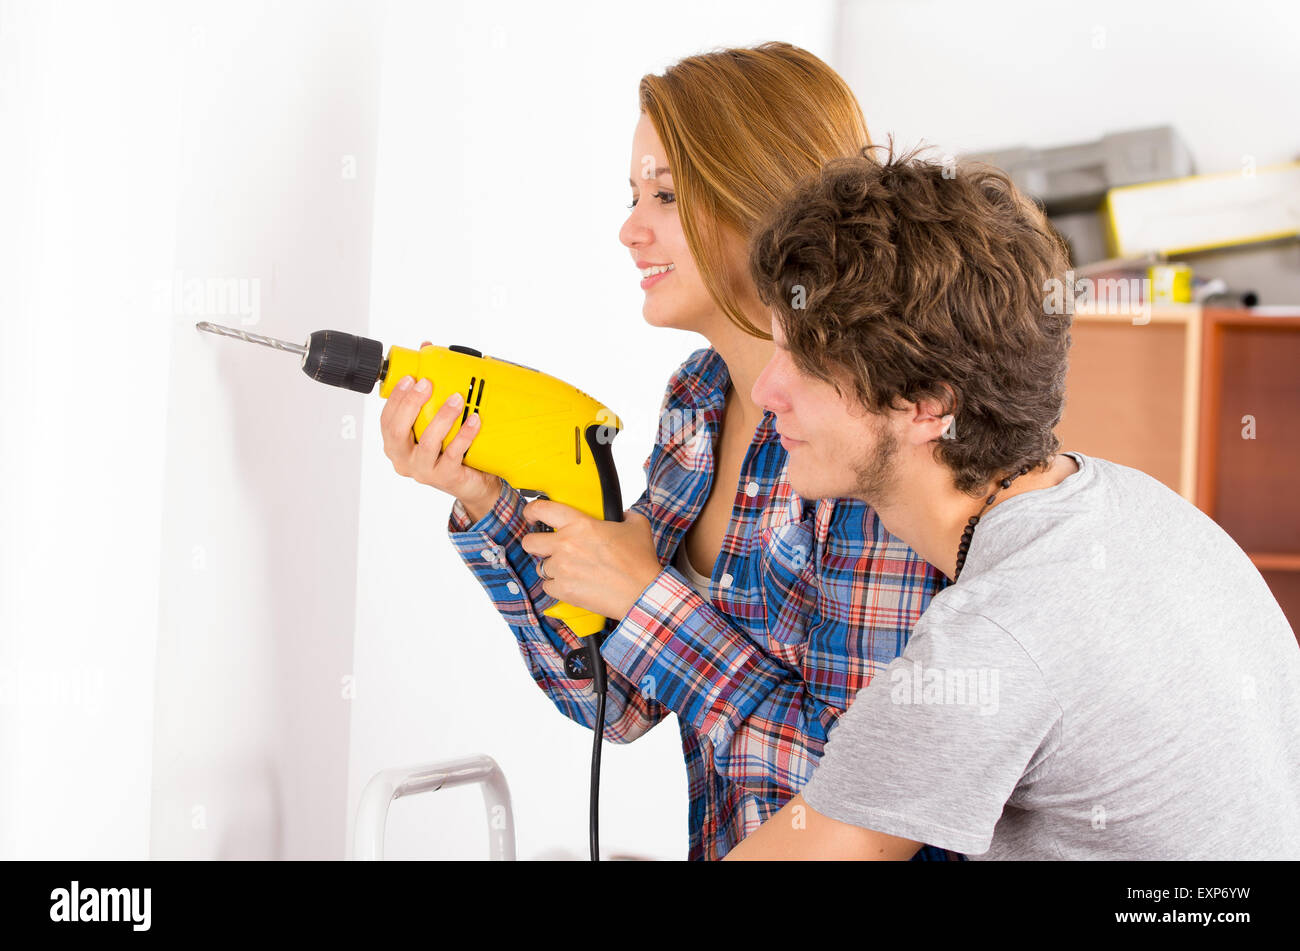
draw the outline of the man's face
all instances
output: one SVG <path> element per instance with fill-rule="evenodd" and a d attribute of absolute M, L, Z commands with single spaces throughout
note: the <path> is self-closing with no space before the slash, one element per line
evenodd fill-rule
<path fill-rule="evenodd" d="M 871 413 L 857 405 L 847 380 L 841 385 L 842 395 L 831 384 L 805 375 L 795 367 L 777 320 L 773 321 L 774 353 L 752 388 L 751 396 L 757 404 L 776 414 L 776 427 L 789 456 L 788 477 L 795 493 L 805 498 L 854 497 L 878 507 L 895 494 L 899 440 L 888 417 Z"/>

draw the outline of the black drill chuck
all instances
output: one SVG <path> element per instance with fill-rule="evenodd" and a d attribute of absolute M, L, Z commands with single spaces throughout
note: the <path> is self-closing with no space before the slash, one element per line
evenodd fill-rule
<path fill-rule="evenodd" d="M 370 393 L 381 378 L 384 365 L 383 346 L 379 341 L 338 331 L 322 330 L 311 334 L 303 363 L 303 370 L 312 379 L 329 385 L 347 388 L 362 393 Z"/>

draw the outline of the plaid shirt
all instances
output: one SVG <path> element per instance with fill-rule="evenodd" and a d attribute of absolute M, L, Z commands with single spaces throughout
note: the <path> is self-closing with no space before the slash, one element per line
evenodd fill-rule
<path fill-rule="evenodd" d="M 671 563 L 678 547 L 709 496 L 714 470 L 714 450 L 730 378 L 725 363 L 714 349 L 698 350 L 673 376 L 663 403 L 658 440 L 645 466 L 648 489 L 631 508 L 649 519 L 662 570 L 603 644 L 602 653 L 609 667 L 605 738 L 616 743 L 633 741 L 671 713 L 678 715 L 689 782 L 689 859 L 719 859 L 783 805 L 809 781 L 835 721 L 869 679 L 902 652 L 910 632 L 946 578 L 882 527 L 872 508 L 852 500 L 806 501 L 793 494 L 786 478 L 787 456 L 767 412 L 744 459 L 731 518 L 710 582 L 710 600 L 704 600 Z M 563 655 L 581 642 L 563 624 L 540 614 L 555 601 L 544 593 L 535 558 L 519 544 L 528 527 L 519 493 L 505 483 L 490 513 L 473 524 L 457 500 L 448 523 L 453 544 L 513 631 L 530 674 L 566 716 L 591 728 L 597 703 L 589 680 L 573 681 L 565 673 Z M 960 857 L 928 845 L 916 857 L 922 860 Z"/>

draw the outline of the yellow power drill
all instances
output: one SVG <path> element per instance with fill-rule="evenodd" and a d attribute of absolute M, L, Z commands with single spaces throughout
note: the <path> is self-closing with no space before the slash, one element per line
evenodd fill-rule
<path fill-rule="evenodd" d="M 617 415 L 579 389 L 524 365 L 483 355 L 469 346 L 427 346 L 417 350 L 391 346 L 386 356 L 379 341 L 338 331 L 317 331 L 302 345 L 206 322 L 196 323 L 197 329 L 301 355 L 303 371 L 316 381 L 369 394 L 379 382 L 381 398 L 388 398 L 398 381 L 406 376 L 431 380 L 432 391 L 412 427 L 417 441 L 439 408 L 454 391 L 465 394 L 464 410 L 443 441 L 445 449 L 472 413 L 480 414 L 485 425 L 468 450 L 463 461 L 472 467 L 500 477 L 524 495 L 542 496 L 571 506 L 597 519 L 622 521 L 623 515 L 620 486 L 612 455 L 612 439 L 623 427 Z M 565 657 L 566 672 L 575 679 L 590 679 L 597 699 L 591 768 L 589 833 L 591 860 L 598 860 L 598 808 L 600 757 L 607 692 L 607 671 L 600 653 L 601 633 L 613 626 L 606 618 L 560 601 L 542 613 L 565 623 L 584 643 Z"/>
<path fill-rule="evenodd" d="M 617 415 L 581 390 L 535 369 L 487 355 L 466 346 L 426 346 L 417 351 L 393 345 L 385 356 L 380 341 L 329 329 L 312 333 L 304 346 L 206 322 L 199 322 L 198 329 L 302 355 L 302 370 L 316 381 L 369 394 L 378 381 L 380 397 L 387 399 L 400 378 L 429 379 L 433 389 L 412 427 L 416 441 L 452 392 L 465 394 L 464 410 L 443 441 L 445 449 L 472 412 L 480 415 L 485 426 L 466 452 L 465 464 L 503 479 L 526 496 L 545 497 L 568 505 L 598 519 L 622 521 L 623 515 L 620 486 L 612 455 L 612 439 L 623 427 Z M 606 618 L 560 601 L 543 613 L 564 623 L 581 638 L 603 631 Z"/>

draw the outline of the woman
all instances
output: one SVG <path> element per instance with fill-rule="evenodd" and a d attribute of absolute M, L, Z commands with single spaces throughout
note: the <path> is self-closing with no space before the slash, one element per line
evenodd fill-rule
<path fill-rule="evenodd" d="M 870 508 L 849 501 L 806 502 L 790 493 L 780 436 L 749 393 L 772 351 L 770 320 L 747 273 L 747 238 L 760 219 L 794 184 L 833 157 L 854 154 L 870 142 L 859 105 L 844 81 L 818 58 L 786 43 L 688 56 L 659 75 L 643 76 L 630 168 L 632 203 L 619 237 L 641 272 L 646 322 L 700 333 L 711 343 L 684 362 L 668 384 L 657 442 L 646 465 L 648 488 L 620 524 L 596 520 L 545 499 L 525 504 L 513 487 L 461 463 L 477 429 L 466 426 L 442 453 L 440 443 L 461 409 L 448 401 L 417 446 L 409 429 L 429 391 L 410 387 L 393 394 L 380 417 L 386 451 L 397 472 L 456 495 L 448 529 L 453 543 L 513 629 L 532 677 L 567 716 L 591 728 L 597 703 L 589 681 L 569 679 L 563 656 L 581 643 L 565 626 L 541 615 L 554 598 L 622 620 L 601 647 L 610 672 L 605 738 L 630 742 L 672 712 L 678 713 L 689 779 L 690 859 L 718 859 L 802 788 L 822 752 L 828 729 L 866 681 L 899 653 L 943 577 L 882 528 Z M 528 533 L 533 520 L 552 526 L 554 533 Z M 927 846 L 918 858 L 948 857 Z"/>

